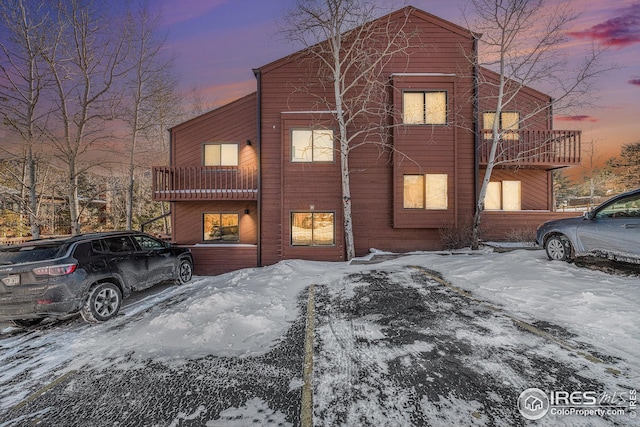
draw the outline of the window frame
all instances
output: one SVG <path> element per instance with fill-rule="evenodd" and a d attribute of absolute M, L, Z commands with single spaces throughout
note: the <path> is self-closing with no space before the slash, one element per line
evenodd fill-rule
<path fill-rule="evenodd" d="M 230 243 L 232 244 L 240 242 L 240 214 L 237 212 L 220 211 L 222 212 L 202 212 L 202 235 L 202 241 L 207 243 L 214 244 L 221 244 Z M 224 215 L 235 215 L 237 219 L 237 239 L 231 240 L 226 240 L 222 239 L 222 234 L 220 239 L 207 239 L 206 237 L 207 233 L 206 228 L 206 215 L 219 215 L 220 219 L 220 225 L 223 222 L 222 217 Z M 221 225 L 220 228 L 224 227 L 224 225 Z M 212 231 L 207 234 L 211 235 Z"/>
<path fill-rule="evenodd" d="M 522 180 L 501 180 L 499 181 L 491 181 L 490 184 L 498 185 L 499 187 L 498 196 L 499 194 L 499 208 L 488 208 L 486 205 L 488 192 L 485 194 L 484 209 L 488 211 L 494 211 L 515 212 L 522 211 Z M 518 183 L 517 203 L 519 207 L 518 209 L 505 209 L 505 191 L 509 191 L 505 187 L 504 182 L 509 183 Z"/>
<path fill-rule="evenodd" d="M 311 127 L 292 127 L 289 131 L 289 147 L 290 151 L 289 160 L 290 163 L 298 163 L 307 164 L 311 163 L 322 164 L 330 164 L 335 163 L 336 159 L 335 153 L 336 149 L 335 138 L 335 131 L 333 128 Z M 297 159 L 299 158 L 294 157 L 294 133 L 299 131 L 304 131 L 311 132 L 311 160 Z M 314 160 L 316 150 L 314 142 L 316 132 L 327 132 L 327 131 L 331 132 L 331 160 Z"/>
<path fill-rule="evenodd" d="M 448 90 L 431 89 L 417 90 L 412 89 L 410 90 L 403 90 L 402 95 L 402 121 L 404 125 L 414 126 L 447 126 L 449 123 L 449 119 L 448 100 L 449 102 Z M 440 93 L 444 94 L 444 122 L 427 122 L 427 109 L 426 94 L 429 93 Z M 417 94 L 423 94 L 422 105 L 422 122 L 406 122 L 405 117 L 406 102 L 405 95 L 410 93 Z"/>
<path fill-rule="evenodd" d="M 509 140 L 519 140 L 519 135 L 521 119 L 521 115 L 520 111 L 512 110 L 502 110 L 500 116 L 498 126 L 498 130 L 502 132 L 502 139 Z M 494 122 L 496 118 L 496 111 L 486 111 L 482 113 L 482 122 L 484 137 L 484 139 L 492 139 L 492 127 L 486 127 L 486 115 L 492 114 Z M 503 124 L 504 119 L 503 118 L 503 114 L 517 114 L 517 120 L 514 125 L 505 128 Z"/>
<path fill-rule="evenodd" d="M 290 233 L 290 247 L 312 247 L 321 248 L 336 247 L 336 211 L 309 211 L 297 210 L 295 211 L 291 211 L 289 216 L 290 220 L 290 225 L 289 229 Z M 333 219 L 332 224 L 332 244 L 321 244 L 315 243 L 314 232 L 314 216 L 317 214 L 331 214 Z M 298 244 L 294 243 L 294 234 L 293 230 L 294 224 L 294 214 L 311 214 L 311 218 L 312 222 L 311 227 L 311 244 Z"/>
<path fill-rule="evenodd" d="M 220 167 L 238 167 L 240 162 L 240 144 L 236 142 L 204 142 L 202 145 L 202 162 L 203 166 Z M 207 146 L 220 146 L 220 164 L 207 164 Z M 235 153 L 236 155 L 234 164 L 224 164 L 223 159 L 222 146 L 235 146 L 236 148 Z"/>
<path fill-rule="evenodd" d="M 431 211 L 445 211 L 449 210 L 449 174 L 445 173 L 425 173 L 421 174 L 415 173 L 403 174 L 403 209 L 413 211 L 418 211 L 422 210 Z M 422 178 L 422 188 L 423 192 L 422 197 L 422 207 L 406 207 L 406 188 L 405 190 L 406 177 L 410 176 Z M 443 205 L 446 207 L 436 206 L 430 206 L 429 203 L 430 196 L 428 182 L 428 176 L 434 177 L 439 176 L 444 176 L 444 182 L 445 184 Z"/>

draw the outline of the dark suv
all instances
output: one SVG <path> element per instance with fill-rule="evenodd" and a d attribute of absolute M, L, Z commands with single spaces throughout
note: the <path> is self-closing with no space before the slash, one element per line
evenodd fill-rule
<path fill-rule="evenodd" d="M 94 233 L 59 239 L 36 240 L 17 245 L 0 248 L 0 320 L 9 320 L 20 326 L 27 326 L 36 324 L 46 317 L 57 317 L 79 311 L 86 321 L 95 323 L 108 320 L 118 314 L 123 299 L 134 290 L 141 290 L 163 281 L 172 280 L 179 284 L 191 281 L 193 260 L 189 249 L 177 247 L 146 234 L 129 231 L 124 232 Z"/>

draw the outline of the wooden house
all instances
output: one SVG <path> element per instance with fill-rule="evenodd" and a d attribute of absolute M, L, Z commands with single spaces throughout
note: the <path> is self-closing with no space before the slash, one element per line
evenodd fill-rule
<path fill-rule="evenodd" d="M 468 30 L 410 6 L 379 19 L 381 23 L 402 22 L 404 30 L 420 39 L 401 54 L 385 63 L 383 73 L 387 89 L 388 133 L 383 144 L 361 144 L 349 154 L 355 255 L 364 255 L 372 248 L 397 252 L 442 249 L 442 230 L 457 230 L 470 222 L 487 158 L 486 134 L 495 119 L 507 130 L 500 159 L 506 162 L 494 169 L 483 222 L 483 236 L 496 240 L 517 229 L 534 229 L 541 222 L 562 215 L 553 211 L 552 169 L 580 164 L 579 131 L 554 131 L 550 109 L 531 114 L 534 106 L 549 102 L 548 96 L 527 87 L 499 118 L 478 85 L 479 78 L 496 79 L 495 75 L 468 62 L 476 48 L 475 36 Z M 305 60 L 304 50 L 253 70 L 256 80 L 256 92 L 171 128 L 170 165 L 154 167 L 153 199 L 171 202 L 172 241 L 192 248 L 197 274 L 216 274 L 241 268 L 269 265 L 285 259 L 301 259 L 335 261 L 345 260 L 340 162 L 333 111 L 318 106 L 318 99 L 332 98 L 332 85 L 303 85 L 317 77 L 312 60 Z"/>

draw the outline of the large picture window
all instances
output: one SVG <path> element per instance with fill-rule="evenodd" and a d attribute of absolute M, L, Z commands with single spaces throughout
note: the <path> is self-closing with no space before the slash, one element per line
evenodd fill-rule
<path fill-rule="evenodd" d="M 427 174 L 425 175 L 404 175 L 403 190 L 403 208 L 408 209 L 448 210 L 448 174 Z"/>
<path fill-rule="evenodd" d="M 239 215 L 236 213 L 204 213 L 203 220 L 203 241 L 226 242 L 234 242 L 239 241 Z"/>
<path fill-rule="evenodd" d="M 521 190 L 521 181 L 503 181 L 499 182 L 490 182 L 488 185 L 485 200 L 484 208 L 487 210 L 494 210 L 517 211 L 521 210 L 522 199 Z"/>
<path fill-rule="evenodd" d="M 404 92 L 403 97 L 403 122 L 406 124 L 428 124 L 441 125 L 447 123 L 447 93 L 444 91 L 423 91 L 419 92 Z"/>
<path fill-rule="evenodd" d="M 203 157 L 205 166 L 238 166 L 239 161 L 238 150 L 238 144 L 232 143 L 228 144 L 222 143 L 206 143 L 204 146 L 204 150 Z"/>
<path fill-rule="evenodd" d="M 296 212 L 291 214 L 291 244 L 295 246 L 330 246 L 335 244 L 335 214 L 330 212 Z"/>
<path fill-rule="evenodd" d="M 291 132 L 291 162 L 332 162 L 334 159 L 334 141 L 333 130 L 327 129 L 293 129 Z"/>

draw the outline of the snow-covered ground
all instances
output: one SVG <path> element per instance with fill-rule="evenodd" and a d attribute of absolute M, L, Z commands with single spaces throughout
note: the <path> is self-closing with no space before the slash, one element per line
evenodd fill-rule
<path fill-rule="evenodd" d="M 509 316 L 533 324 L 540 322 L 558 326 L 572 335 L 571 342 L 588 344 L 597 353 L 621 360 L 626 369 L 622 383 L 640 386 L 640 329 L 638 325 L 638 309 L 640 302 L 640 283 L 638 277 L 617 276 L 578 267 L 572 264 L 548 261 L 543 251 L 517 250 L 508 253 L 474 252 L 452 254 L 428 253 L 411 254 L 375 264 L 330 263 L 293 260 L 262 268 L 248 269 L 213 277 L 197 277 L 188 285 L 168 288 L 125 307 L 121 316 L 103 324 L 88 325 L 78 321 L 17 333 L 15 329 L 6 327 L 0 331 L 0 412 L 12 407 L 49 382 L 70 372 L 99 367 L 125 369 L 150 360 L 176 367 L 190 359 L 207 356 L 253 357 L 265 354 L 281 340 L 295 319 L 300 317 L 300 294 L 310 285 L 353 287 L 358 283 L 344 284 L 349 275 L 387 269 L 396 270 L 405 266 L 416 266 L 439 272 L 450 283 L 469 292 L 476 298 L 497 307 Z M 225 414 L 236 420 L 243 411 L 256 415 L 265 414 L 280 420 L 284 416 L 265 409 L 263 401 L 252 401 L 242 407 L 229 409 Z M 318 328 L 316 335 L 321 342 L 325 337 Z M 385 358 L 373 353 L 372 358 Z"/>

